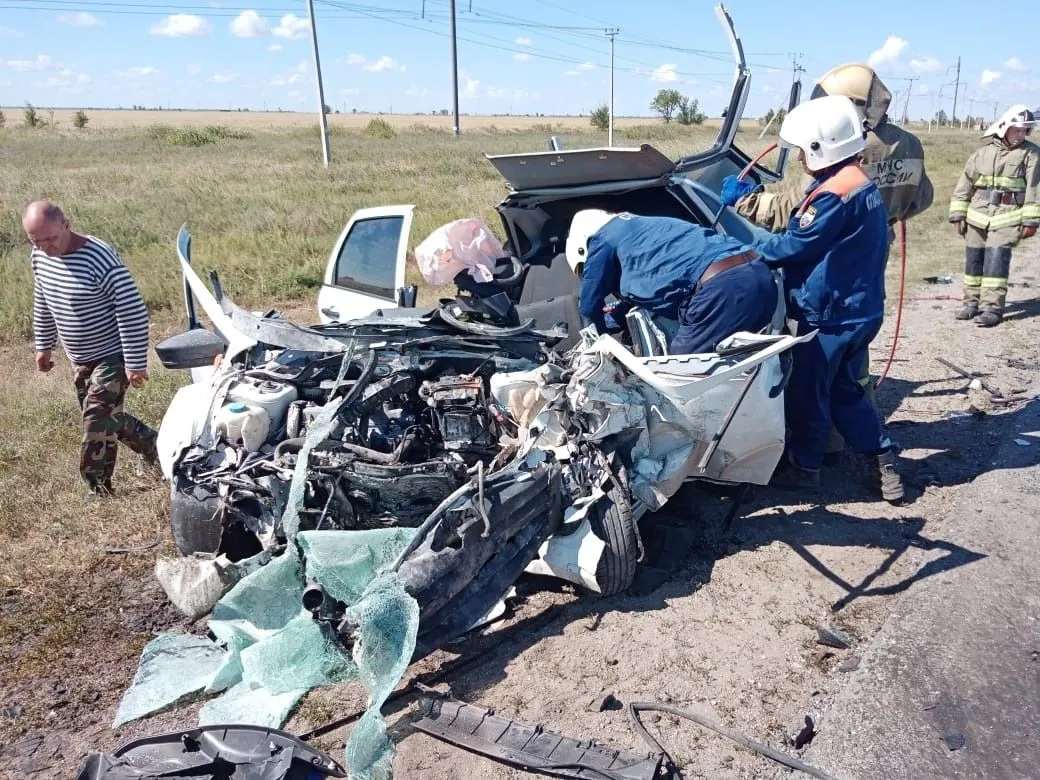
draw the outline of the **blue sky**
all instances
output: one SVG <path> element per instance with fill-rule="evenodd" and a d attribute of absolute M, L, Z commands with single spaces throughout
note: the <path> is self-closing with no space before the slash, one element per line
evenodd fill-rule
<path fill-rule="evenodd" d="M 299 0 L 189 0 L 161 6 L 160 0 L 0 0 L 0 105 L 17 106 L 29 101 L 39 106 L 229 108 L 314 110 L 316 97 L 307 6 Z M 707 0 L 526 0 L 457 0 L 461 110 L 465 113 L 585 114 L 609 95 L 609 43 L 603 28 L 619 28 L 615 46 L 615 102 L 617 115 L 645 114 L 656 90 L 670 87 L 696 98 L 710 115 L 718 115 L 727 100 L 733 71 L 726 41 Z M 759 115 L 780 103 L 791 81 L 792 53 L 800 53 L 807 84 L 838 62 L 870 60 L 902 104 L 910 87 L 910 116 L 924 117 L 940 105 L 951 112 L 956 60 L 962 58 L 958 116 L 970 109 L 988 118 L 1016 101 L 1040 106 L 1040 55 L 1035 40 L 1036 15 L 1018 6 L 1025 35 L 1011 36 L 1006 12 L 981 17 L 978 2 L 946 0 L 940 10 L 931 4 L 877 0 L 868 6 L 809 0 L 788 7 L 761 0 L 733 0 L 728 4 L 754 73 L 747 115 Z M 446 0 L 314 0 L 327 103 L 340 110 L 425 112 L 451 107 L 451 77 Z"/>

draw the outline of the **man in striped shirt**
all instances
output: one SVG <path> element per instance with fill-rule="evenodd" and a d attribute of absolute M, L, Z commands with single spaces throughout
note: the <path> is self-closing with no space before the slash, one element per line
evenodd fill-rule
<path fill-rule="evenodd" d="M 59 338 L 73 367 L 76 394 L 82 411 L 84 431 L 79 468 L 93 498 L 111 494 L 118 442 L 123 442 L 150 464 L 157 462 L 156 432 L 122 409 L 127 386 L 140 387 L 147 381 L 148 313 L 134 281 L 113 248 L 95 237 L 74 233 L 60 207 L 49 201 L 38 201 L 28 205 L 23 215 L 23 227 L 32 245 L 31 262 L 34 284 L 33 327 L 38 371 L 47 372 L 53 367 L 52 352 Z"/>

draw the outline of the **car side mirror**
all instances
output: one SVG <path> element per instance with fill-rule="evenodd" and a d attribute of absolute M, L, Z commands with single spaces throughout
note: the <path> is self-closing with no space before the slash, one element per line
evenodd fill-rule
<path fill-rule="evenodd" d="M 397 293 L 397 306 L 403 308 L 415 308 L 417 297 L 417 289 L 416 285 L 409 285 L 409 286 L 398 288 Z"/>
<path fill-rule="evenodd" d="M 199 327 L 172 336 L 156 344 L 155 351 L 162 365 L 168 369 L 188 369 L 212 366 L 216 358 L 224 353 L 226 345 L 223 339 L 207 329 Z"/>

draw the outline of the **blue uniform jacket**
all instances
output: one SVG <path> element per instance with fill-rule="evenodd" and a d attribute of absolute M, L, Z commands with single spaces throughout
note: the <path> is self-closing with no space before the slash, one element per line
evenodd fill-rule
<path fill-rule="evenodd" d="M 705 269 L 715 261 L 746 251 L 748 247 L 738 240 L 677 218 L 663 217 L 644 217 L 622 212 L 590 237 L 581 279 L 579 306 L 583 323 L 594 324 L 601 333 L 605 331 L 603 307 L 608 294 L 644 308 L 654 315 L 677 319 L 679 306 L 696 285 Z"/>
<path fill-rule="evenodd" d="M 871 321 L 883 317 L 884 289 L 884 270 L 888 241 L 887 215 L 877 186 L 867 178 L 858 165 L 849 165 L 817 181 L 807 190 L 801 206 L 792 216 L 786 231 L 756 241 L 755 247 L 769 265 L 783 268 L 790 317 L 813 326 L 847 325 Z"/>

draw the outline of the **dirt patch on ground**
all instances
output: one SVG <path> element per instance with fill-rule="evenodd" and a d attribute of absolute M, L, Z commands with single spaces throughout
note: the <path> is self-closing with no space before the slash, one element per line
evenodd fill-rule
<path fill-rule="evenodd" d="M 937 355 L 984 377 L 1005 395 L 1036 396 L 1040 349 L 1040 304 L 1034 292 L 1040 258 L 1031 246 L 1016 253 L 1008 318 L 1001 327 L 986 331 L 953 319 L 956 302 L 935 297 L 960 295 L 958 286 L 914 286 L 904 314 L 899 356 L 878 394 L 892 436 L 901 444 L 911 503 L 895 509 L 873 498 L 858 462 L 850 456 L 828 469 L 821 492 L 811 499 L 766 489 L 754 490 L 731 525 L 726 522 L 733 500 L 700 488 L 686 487 L 667 507 L 668 524 L 692 530 L 689 548 L 664 583 L 641 594 L 605 599 L 582 598 L 565 585 L 535 578 L 523 580 L 513 615 L 491 630 L 438 653 L 409 673 L 427 672 L 456 657 L 479 652 L 479 661 L 441 681 L 457 697 L 517 720 L 624 749 L 644 750 L 621 709 L 598 707 L 608 692 L 622 703 L 639 700 L 703 706 L 757 740 L 783 747 L 808 715 L 818 719 L 888 615 L 897 595 L 937 572 L 972 564 L 976 553 L 943 537 L 948 508 L 973 500 L 963 487 L 986 470 L 1036 464 L 1040 433 L 1022 429 L 1019 404 L 999 404 L 935 359 Z M 4 776 L 68 777 L 90 747 L 108 749 L 131 737 L 194 724 L 195 704 L 114 730 L 108 728 L 143 645 L 156 631 L 201 631 L 172 612 L 150 574 L 153 552 L 109 556 L 57 595 L 7 590 L 0 605 L 0 625 L 33 611 L 60 610 L 62 620 L 40 617 L 41 631 L 64 625 L 72 637 L 54 637 L 59 650 L 41 657 L 32 673 L 0 681 L 0 773 Z M 691 777 L 739 778 L 772 775 L 775 765 L 673 716 L 648 717 L 648 725 Z M 395 772 L 407 778 L 513 778 L 522 773 L 442 744 L 408 728 L 413 699 L 405 698 L 385 710 L 399 741 Z M 364 694 L 356 684 L 312 692 L 287 727 L 298 732 L 364 705 Z M 819 625 L 842 630 L 854 640 L 849 650 L 826 648 L 816 642 Z M 993 444 L 1019 439 L 1020 463 L 992 463 Z M 875 345 L 874 370 L 880 372 L 896 318 L 890 316 Z M 322 737 L 317 743 L 339 757 L 348 728 Z"/>

